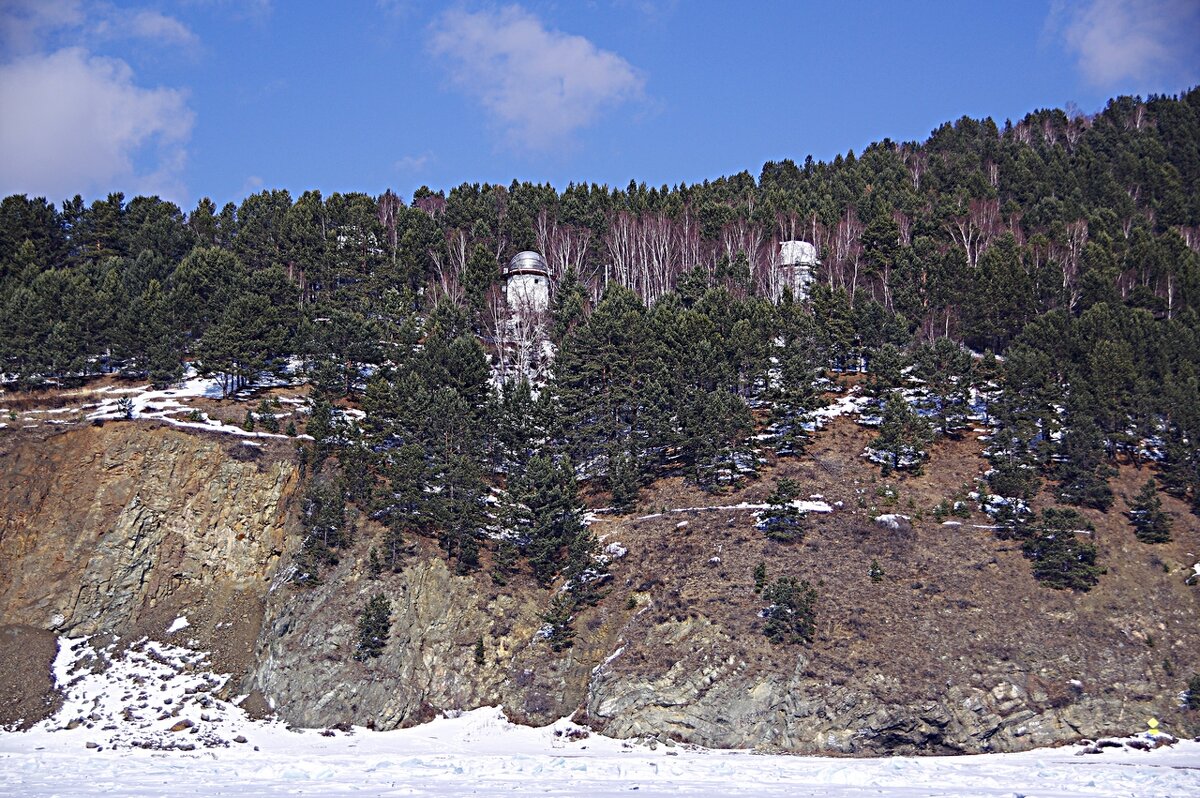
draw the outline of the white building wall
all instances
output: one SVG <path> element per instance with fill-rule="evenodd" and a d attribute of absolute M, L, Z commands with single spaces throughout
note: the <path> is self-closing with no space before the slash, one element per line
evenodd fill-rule
<path fill-rule="evenodd" d="M 815 278 L 812 268 L 804 263 L 783 267 L 785 279 L 784 284 L 790 286 L 794 301 L 801 301 L 808 298 L 810 290 Z"/>
<path fill-rule="evenodd" d="M 781 262 L 786 266 L 802 264 L 812 267 L 818 264 L 817 253 L 815 246 L 809 242 L 796 240 L 781 241 Z"/>
<path fill-rule="evenodd" d="M 509 274 L 506 284 L 506 299 L 510 307 L 519 311 L 523 310 L 542 311 L 549 306 L 549 279 L 547 275 L 532 273 Z"/>

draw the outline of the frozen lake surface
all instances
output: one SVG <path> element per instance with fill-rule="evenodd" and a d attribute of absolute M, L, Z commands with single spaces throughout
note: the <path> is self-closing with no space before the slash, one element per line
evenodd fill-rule
<path fill-rule="evenodd" d="M 235 747 L 194 751 L 88 750 L 88 730 L 4 734 L 0 741 L 0 794 L 33 798 L 48 796 L 365 796 L 547 795 L 552 796 L 680 795 L 897 796 L 1198 796 L 1200 791 L 1200 744 L 1189 742 L 1151 752 L 1109 749 L 1098 755 L 1075 756 L 1076 748 L 964 757 L 857 759 L 797 757 L 631 745 L 595 736 L 573 742 L 555 735 L 556 727 L 528 728 L 510 725 L 497 710 L 485 709 L 411 729 L 382 733 L 359 730 L 329 738 L 311 730 L 296 733 L 276 726 L 247 730 L 248 742 Z"/>

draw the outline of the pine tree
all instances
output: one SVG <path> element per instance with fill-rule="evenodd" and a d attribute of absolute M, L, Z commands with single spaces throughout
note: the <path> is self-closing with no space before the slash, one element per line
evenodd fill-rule
<path fill-rule="evenodd" d="M 518 547 L 512 540 L 503 539 L 498 542 L 490 574 L 494 583 L 499 586 L 506 586 L 511 578 L 516 572 L 520 551 Z"/>
<path fill-rule="evenodd" d="M 608 470 L 607 479 L 613 507 L 619 512 L 628 512 L 636 506 L 640 491 L 640 470 L 637 465 L 635 455 L 625 447 L 615 443 L 608 457 Z"/>
<path fill-rule="evenodd" d="M 632 449 L 639 467 L 646 465 L 644 457 L 661 445 L 660 433 L 648 426 L 646 412 L 650 404 L 644 394 L 649 373 L 649 343 L 645 308 L 632 291 L 613 282 L 590 317 L 564 340 L 555 367 L 555 393 L 561 405 L 560 420 L 565 431 L 572 460 L 583 467 L 588 476 L 607 476 L 607 455 L 617 443 Z"/>
<path fill-rule="evenodd" d="M 575 603 L 574 598 L 569 591 L 560 591 L 553 596 L 549 607 L 542 617 L 546 625 L 543 629 L 543 635 L 553 651 L 559 652 L 573 645 L 575 632 L 571 624 L 574 619 Z"/>
<path fill-rule="evenodd" d="M 889 343 L 884 345 L 870 358 L 867 385 L 868 392 L 876 398 L 885 399 L 892 391 L 901 387 L 903 379 L 903 370 L 906 364 L 906 359 L 903 352 L 894 345 Z"/>
<path fill-rule="evenodd" d="M 790 478 L 777 479 L 775 488 L 768 498 L 768 507 L 760 516 L 757 525 L 770 539 L 785 542 L 797 542 L 803 538 L 802 516 L 794 502 L 799 494 L 799 484 Z"/>
<path fill-rule="evenodd" d="M 895 469 L 918 467 L 927 456 L 926 450 L 932 441 L 932 431 L 929 424 L 914 411 L 900 393 L 893 391 L 886 400 L 883 417 L 878 436 L 871 443 L 869 447 L 883 455 L 882 470 L 885 476 Z"/>
<path fill-rule="evenodd" d="M 344 487 L 336 483 L 311 485 L 305 495 L 301 508 L 301 522 L 305 535 L 292 580 L 298 584 L 313 585 L 319 583 L 322 566 L 335 564 L 338 560 L 338 550 L 348 547 L 352 541 L 352 533 L 346 518 L 345 495 Z"/>
<path fill-rule="evenodd" d="M 718 389 L 714 391 L 693 393 L 684 401 L 680 411 L 681 454 L 692 466 L 692 476 L 699 486 L 711 490 L 740 482 L 746 473 L 753 471 L 755 466 L 753 451 L 748 445 L 748 438 L 753 429 L 753 419 L 745 401 L 730 391 Z"/>
<path fill-rule="evenodd" d="M 384 551 L 383 558 L 386 562 L 388 567 L 394 572 L 400 572 L 403 567 L 403 557 L 405 544 L 404 529 L 404 519 L 399 516 L 393 516 L 389 522 L 383 543 Z"/>
<path fill-rule="evenodd" d="M 1058 460 L 1056 470 L 1060 487 L 1058 493 L 1059 499 L 1065 503 L 1088 507 L 1106 512 L 1112 505 L 1114 497 L 1107 480 L 1116 472 L 1106 463 L 1103 437 L 1093 418 L 1081 409 L 1068 413 L 1068 424 L 1060 446 L 1061 456 Z"/>
<path fill-rule="evenodd" d="M 806 580 L 797 580 L 793 577 L 783 576 L 764 588 L 761 597 L 770 604 L 761 612 L 766 621 L 764 633 L 773 644 L 794 644 L 811 643 L 815 632 L 817 592 Z"/>
<path fill-rule="evenodd" d="M 956 437 L 966 425 L 969 408 L 972 365 L 971 354 L 948 338 L 940 338 L 933 344 L 920 347 L 914 355 L 917 374 L 924 381 L 935 411 L 934 420 L 942 434 Z"/>
<path fill-rule="evenodd" d="M 576 326 L 583 315 L 587 305 L 587 295 L 573 267 L 568 267 L 555 289 L 550 308 L 553 321 L 552 340 L 558 345 Z"/>
<path fill-rule="evenodd" d="M 374 594 L 360 612 L 357 623 L 357 641 L 354 658 L 361 661 L 380 656 L 385 648 L 391 625 L 391 602 L 382 594 Z"/>
<path fill-rule="evenodd" d="M 878 561 L 879 560 L 873 558 L 868 569 L 868 575 L 872 582 L 877 583 L 882 582 L 885 577 L 885 573 Z"/>
<path fill-rule="evenodd" d="M 573 470 L 569 460 L 564 459 L 557 464 L 548 454 L 537 454 L 529 460 L 524 474 L 509 487 L 513 502 L 512 523 L 518 532 L 520 545 L 540 585 L 548 586 L 562 569 L 578 536 L 585 533 Z"/>
<path fill-rule="evenodd" d="M 179 379 L 183 372 L 180 356 L 182 342 L 176 330 L 167 298 L 158 280 L 152 280 L 138 302 L 139 306 L 138 312 L 141 317 L 141 341 L 139 347 L 144 354 L 145 369 L 150 382 L 157 387 L 164 387 Z"/>
<path fill-rule="evenodd" d="M 1093 532 L 1091 525 L 1075 510 L 1051 508 L 1043 511 L 1040 525 L 1030 531 L 1022 547 L 1026 557 L 1033 561 L 1033 574 L 1036 579 L 1055 589 L 1069 589 L 1085 592 L 1097 583 L 1103 569 L 1096 565 L 1097 551 L 1093 544 L 1079 539 L 1076 531 Z"/>
<path fill-rule="evenodd" d="M 1130 504 L 1129 516 L 1137 538 L 1144 543 L 1165 543 L 1171 541 L 1171 519 L 1162 509 L 1155 480 L 1151 478 L 1145 483 L 1140 491 Z"/>
<path fill-rule="evenodd" d="M 273 433 L 278 433 L 280 428 L 278 420 L 267 400 L 264 397 L 260 402 L 256 410 L 256 415 L 258 420 L 266 431 Z"/>

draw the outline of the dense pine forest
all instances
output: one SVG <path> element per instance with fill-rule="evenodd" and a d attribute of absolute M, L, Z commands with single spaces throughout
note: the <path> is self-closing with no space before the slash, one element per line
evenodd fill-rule
<path fill-rule="evenodd" d="M 497 584 L 525 568 L 543 586 L 566 580 L 547 617 L 555 647 L 569 645 L 572 606 L 597 600 L 603 578 L 597 545 L 583 521 L 582 489 L 599 505 L 632 508 L 646 482 L 673 473 L 715 492 L 755 477 L 765 457 L 800 456 L 835 383 L 851 379 L 873 399 L 880 429 L 871 451 L 883 470 L 917 469 L 941 436 L 961 436 L 982 420 L 993 428 L 981 502 L 1025 549 L 1038 576 L 1052 587 L 1087 589 L 1101 574 L 1073 506 L 1107 510 L 1114 502 L 1108 479 L 1118 460 L 1154 465 L 1136 512 L 1139 538 L 1149 543 L 1171 536 L 1156 504 L 1159 489 L 1200 506 L 1200 91 L 1182 97 L 1118 98 L 1092 118 L 1043 109 L 1015 123 L 964 118 L 938 127 L 924 143 L 883 141 L 825 163 L 784 161 L 698 185 L 628 187 L 464 184 L 445 193 L 422 188 L 412 196 L 265 191 L 219 209 L 206 198 L 189 212 L 155 197 L 63 201 L 12 195 L 0 203 L 0 368 L 8 391 L 37 391 L 116 374 L 166 387 L 191 371 L 218 376 L 227 395 L 252 387 L 267 372 L 301 368 L 311 386 L 310 407 L 298 446 L 310 485 L 305 503 L 306 543 L 293 580 L 308 583 L 354 539 L 357 518 L 372 518 L 389 531 L 370 559 L 373 571 L 399 567 L 411 536 L 436 537 L 462 573 L 480 568 L 482 549 Z M 510 257 L 526 249 L 544 255 L 554 284 L 547 310 L 531 314 L 508 306 L 501 277 Z M 820 257 L 808 295 L 794 296 L 783 274 L 780 243 L 811 241 Z M 1035 517 L 1028 502 L 1050 484 L 1060 505 Z"/>

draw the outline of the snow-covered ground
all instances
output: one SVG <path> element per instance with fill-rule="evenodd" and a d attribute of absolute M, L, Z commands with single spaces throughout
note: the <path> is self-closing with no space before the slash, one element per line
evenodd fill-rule
<path fill-rule="evenodd" d="M 158 390 L 149 385 L 126 387 L 105 386 L 94 390 L 77 391 L 67 397 L 78 397 L 79 404 L 59 408 L 25 410 L 20 413 L 27 429 L 43 423 L 64 425 L 84 421 L 104 421 L 125 419 L 155 420 L 180 428 L 203 430 L 246 438 L 270 438 L 287 439 L 287 435 L 260 430 L 248 431 L 238 424 L 228 423 L 212 418 L 192 405 L 194 399 L 219 399 L 223 396 L 219 378 L 198 376 L 190 367 L 184 380 L 169 388 Z M 275 375 L 265 372 L 257 378 L 253 389 L 295 385 L 297 378 Z M 303 405 L 305 401 L 298 397 L 281 397 L 280 404 Z M 337 412 L 360 420 L 366 414 L 351 409 Z M 244 401 L 251 397 L 252 388 L 245 388 L 233 397 Z M 286 421 L 290 410 L 276 416 Z M 296 439 L 312 439 L 306 435 L 297 435 Z M 0 429 L 10 425 L 0 422 Z M 8 412 L 3 407 L 0 413 Z"/>
<path fill-rule="evenodd" d="M 510 724 L 498 708 L 484 708 L 399 731 L 375 732 L 359 728 L 302 730 L 250 719 L 236 706 L 213 696 L 225 679 L 206 671 L 204 654 L 164 643 L 140 641 L 126 654 L 93 649 L 86 640 L 63 641 L 54 671 L 66 694 L 65 706 L 55 717 L 27 732 L 0 732 L 0 796 L 237 796 L 367 796 L 549 795 L 554 796 L 680 795 L 895 796 L 1200 796 L 1200 743 L 1185 741 L 1149 752 L 1116 743 L 1095 754 L 1082 754 L 1079 746 L 1014 754 L 950 757 L 851 759 L 769 755 L 607 739 L 564 721 L 540 729 Z"/>
<path fill-rule="evenodd" d="M 639 516 L 638 520 L 647 520 L 660 517 L 667 513 L 681 514 L 685 513 L 692 514 L 700 512 L 719 511 L 765 510 L 774 506 L 768 503 L 741 502 L 733 505 L 718 505 L 698 507 L 675 508 L 667 509 L 662 512 Z M 835 508 L 824 501 L 813 498 L 809 500 L 794 500 L 788 504 L 794 508 L 802 515 L 812 512 L 821 513 L 832 513 Z M 681 522 L 680 526 L 687 525 Z"/>

